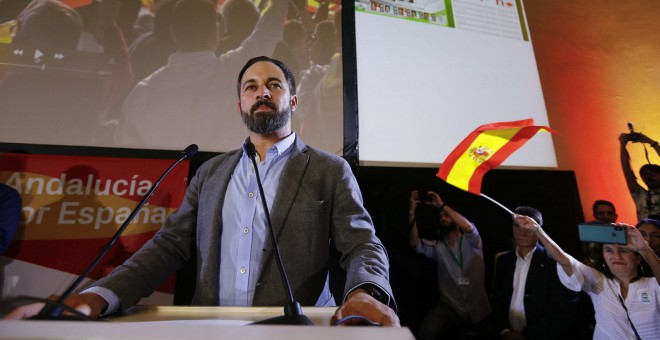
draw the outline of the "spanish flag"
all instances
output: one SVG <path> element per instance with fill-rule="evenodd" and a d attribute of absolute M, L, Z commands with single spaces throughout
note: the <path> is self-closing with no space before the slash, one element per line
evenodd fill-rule
<path fill-rule="evenodd" d="M 548 127 L 542 126 L 534 126 L 533 118 L 518 121 L 493 123 L 480 126 L 468 135 L 449 155 L 442 164 L 436 176 L 448 183 L 473 194 L 480 195 L 482 179 L 486 172 L 498 166 L 510 155 L 519 148 L 539 131 L 546 131 L 557 135 L 558 132 Z"/>

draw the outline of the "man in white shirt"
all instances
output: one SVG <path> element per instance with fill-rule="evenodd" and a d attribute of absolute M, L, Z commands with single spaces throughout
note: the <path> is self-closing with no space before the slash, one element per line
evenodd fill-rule
<path fill-rule="evenodd" d="M 559 281 L 556 270 L 556 263 L 538 242 L 538 238 L 534 232 L 521 228 L 514 220 L 513 225 L 513 236 L 516 248 L 497 258 L 492 300 L 495 331 L 502 339 L 559 339 L 565 336 L 570 336 L 575 326 L 575 320 L 577 309 L 577 294 L 565 288 Z M 542 215 L 536 208 L 521 206 L 514 209 L 515 213 L 533 218 L 541 226 L 543 219 Z"/>

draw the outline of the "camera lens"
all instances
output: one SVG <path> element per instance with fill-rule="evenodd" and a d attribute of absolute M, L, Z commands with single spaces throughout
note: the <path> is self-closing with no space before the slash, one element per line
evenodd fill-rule
<path fill-rule="evenodd" d="M 623 228 L 619 226 L 617 226 L 613 229 L 616 231 L 620 231 L 624 229 Z"/>

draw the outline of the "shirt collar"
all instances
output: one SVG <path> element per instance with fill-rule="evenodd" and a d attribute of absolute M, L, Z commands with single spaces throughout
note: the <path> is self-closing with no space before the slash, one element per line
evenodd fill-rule
<path fill-rule="evenodd" d="M 277 152 L 277 156 L 281 156 L 288 151 L 293 144 L 295 140 L 296 136 L 294 131 L 288 136 L 286 137 L 282 140 L 274 144 L 269 150 L 276 150 Z"/>
<path fill-rule="evenodd" d="M 537 246 L 536 246 L 528 253 L 523 257 L 520 256 L 518 251 L 518 247 L 516 245 L 515 251 L 516 257 L 521 260 L 525 261 L 529 261 L 532 257 L 537 248 Z"/>
<path fill-rule="evenodd" d="M 289 152 L 294 142 L 295 142 L 296 136 L 295 132 L 292 132 L 291 134 L 267 149 L 266 152 L 274 156 L 281 156 Z M 243 150 L 243 156 L 247 156 L 246 145 L 249 139 L 249 138 L 245 140 L 242 148 Z M 259 162 L 259 156 L 257 153 L 257 162 Z"/>

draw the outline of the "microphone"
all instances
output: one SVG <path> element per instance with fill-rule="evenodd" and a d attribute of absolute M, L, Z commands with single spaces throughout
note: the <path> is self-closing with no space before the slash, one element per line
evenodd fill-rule
<path fill-rule="evenodd" d="M 272 225 L 268 208 L 255 157 L 256 153 L 255 147 L 249 140 L 246 144 L 246 151 L 253 165 L 255 172 L 259 191 L 263 208 L 267 222 L 270 236 L 274 251 L 277 264 L 289 302 L 284 307 L 284 315 L 259 321 L 251 324 L 272 325 L 276 324 L 283 325 L 313 325 L 312 321 L 302 314 L 302 310 L 300 304 L 294 300 L 293 294 L 291 289 L 290 284 L 283 265 L 278 245 Z"/>
<path fill-rule="evenodd" d="M 81 320 L 80 316 L 68 315 L 63 315 L 64 305 L 64 300 L 71 295 L 74 291 L 107 253 L 117 240 L 153 193 L 160 183 L 170 172 L 174 168 L 183 160 L 192 158 L 198 152 L 198 146 L 195 144 L 191 144 L 182 152 L 180 157 L 163 173 L 152 187 L 144 196 L 140 203 L 134 209 L 125 221 L 97 256 L 90 266 L 88 266 L 66 290 L 57 301 L 50 301 L 38 314 L 31 318 L 37 320 Z"/>

